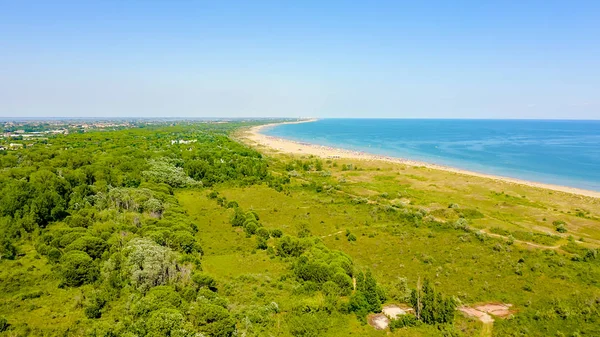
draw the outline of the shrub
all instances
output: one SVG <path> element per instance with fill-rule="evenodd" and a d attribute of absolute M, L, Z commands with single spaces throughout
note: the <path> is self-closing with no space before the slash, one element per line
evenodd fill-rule
<path fill-rule="evenodd" d="M 406 327 L 412 327 L 416 326 L 420 323 L 414 315 L 406 314 L 407 315 L 402 315 L 390 321 L 389 326 L 391 332 L 393 332 L 398 329 L 400 329 Z"/>
<path fill-rule="evenodd" d="M 6 318 L 4 317 L 0 317 L 0 332 L 3 332 L 7 330 L 9 326 L 9 324 Z"/>
<path fill-rule="evenodd" d="M 103 252 L 108 248 L 108 244 L 103 240 L 99 238 L 92 236 L 84 236 L 77 239 L 64 248 L 66 252 L 75 250 L 82 251 L 86 253 L 94 259 L 100 258 Z"/>
<path fill-rule="evenodd" d="M 203 252 L 201 248 L 197 243 L 195 238 L 190 232 L 181 230 L 174 233 L 172 237 L 173 243 L 176 249 L 177 249 L 185 253 Z"/>
<path fill-rule="evenodd" d="M 99 272 L 96 266 L 94 265 L 93 260 L 87 253 L 80 251 L 70 251 L 61 258 L 61 267 L 64 284 L 68 286 L 75 287 L 94 282 L 99 277 Z"/>
<path fill-rule="evenodd" d="M 262 227 L 258 229 L 257 228 L 256 235 L 259 237 L 265 240 L 267 240 L 270 238 L 271 234 L 266 228 L 262 228 Z"/>
<path fill-rule="evenodd" d="M 192 280 L 199 288 L 205 287 L 213 291 L 217 291 L 217 283 L 213 277 L 209 275 L 202 273 L 194 273 L 192 276 Z"/>
<path fill-rule="evenodd" d="M 271 229 L 270 235 L 271 237 L 276 238 L 280 238 L 283 234 L 282 230 L 278 229 L 273 229 L 272 231 Z"/>
<path fill-rule="evenodd" d="M 107 302 L 106 298 L 101 294 L 94 294 L 90 299 L 88 303 L 84 308 L 84 312 L 87 317 L 91 319 L 100 318 L 102 314 L 102 310 Z"/>
<path fill-rule="evenodd" d="M 4 258 L 5 259 L 7 259 L 11 260 L 15 258 L 17 254 L 17 250 L 13 243 L 7 238 L 5 237 L 0 239 L 0 260 Z M 5 233 L 0 233 L 1 236 Z"/>
<path fill-rule="evenodd" d="M 277 242 L 277 255 L 284 257 L 292 256 L 293 257 L 297 257 L 301 255 L 308 247 L 310 245 L 307 241 L 303 241 L 302 239 L 293 238 L 289 236 L 284 236 Z"/>
<path fill-rule="evenodd" d="M 326 331 L 330 322 L 327 314 L 319 312 L 315 313 L 310 313 L 296 314 L 289 317 L 287 321 L 289 330 L 292 336 L 303 337 L 314 337 L 323 335 Z"/>
<path fill-rule="evenodd" d="M 177 336 L 193 336 L 195 335 L 191 329 L 186 329 L 185 319 L 181 312 L 175 309 L 170 309 L 165 308 L 154 311 L 146 321 L 147 337 Z"/>
<path fill-rule="evenodd" d="M 357 240 L 357 237 L 353 234 L 352 233 L 348 235 L 347 238 L 348 241 L 353 242 Z"/>
<path fill-rule="evenodd" d="M 182 303 L 182 297 L 170 286 L 158 286 L 151 289 L 146 296 L 136 303 L 133 310 L 137 316 L 144 316 L 153 311 L 163 308 L 178 309 Z"/>
<path fill-rule="evenodd" d="M 190 307 L 190 320 L 195 327 L 203 334 L 210 337 L 233 336 L 235 332 L 235 321 L 227 309 L 221 306 L 206 300 L 199 300 Z"/>
<path fill-rule="evenodd" d="M 556 225 L 556 231 L 560 233 L 566 233 L 567 231 L 567 229 L 564 224 L 561 223 L 561 224 Z"/>
<path fill-rule="evenodd" d="M 266 250 L 268 247 L 267 242 L 265 238 L 260 236 L 257 236 L 256 239 L 256 248 L 262 250 Z"/>

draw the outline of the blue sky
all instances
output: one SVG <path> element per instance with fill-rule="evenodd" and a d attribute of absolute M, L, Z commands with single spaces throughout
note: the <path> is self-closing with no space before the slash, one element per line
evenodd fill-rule
<path fill-rule="evenodd" d="M 416 1 L 412 4 L 402 1 L 133 1 L 0 1 L 0 117 L 175 117 L 276 116 L 438 118 L 547 118 L 600 119 L 600 1 Z"/>

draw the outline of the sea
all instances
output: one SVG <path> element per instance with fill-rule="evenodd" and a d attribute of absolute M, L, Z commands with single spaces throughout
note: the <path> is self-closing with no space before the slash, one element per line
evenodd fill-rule
<path fill-rule="evenodd" d="M 481 120 L 447 119 L 321 119 L 314 122 L 294 124 L 282 124 L 262 130 L 264 134 L 297 141 L 437 164 L 482 173 L 521 179 L 535 182 L 566 186 L 595 191 L 600 191 L 600 120 Z"/>

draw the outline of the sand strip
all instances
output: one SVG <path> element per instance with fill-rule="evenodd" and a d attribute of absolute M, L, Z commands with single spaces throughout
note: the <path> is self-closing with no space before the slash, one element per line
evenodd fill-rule
<path fill-rule="evenodd" d="M 371 154 L 365 152 L 348 150 L 319 145 L 293 141 L 282 138 L 267 136 L 260 132 L 266 128 L 281 124 L 294 124 L 312 122 L 317 119 L 309 119 L 290 122 L 276 123 L 261 125 L 250 128 L 242 137 L 255 143 L 279 151 L 294 154 L 312 155 L 324 158 L 334 159 L 341 158 L 354 159 L 368 161 L 381 161 L 440 170 L 449 172 L 486 178 L 498 181 L 563 192 L 573 194 L 596 198 L 600 198 L 600 192 L 586 190 L 564 186 L 541 183 L 524 180 L 481 173 L 440 165 L 400 158 Z"/>

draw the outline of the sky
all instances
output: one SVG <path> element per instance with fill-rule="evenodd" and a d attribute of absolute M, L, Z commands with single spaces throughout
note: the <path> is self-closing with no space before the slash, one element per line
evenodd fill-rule
<path fill-rule="evenodd" d="M 54 1 L 0 0 L 0 117 L 227 117 L 492 118 L 600 119 L 600 1 L 334 1 L 232 1 L 150 0 Z"/>

